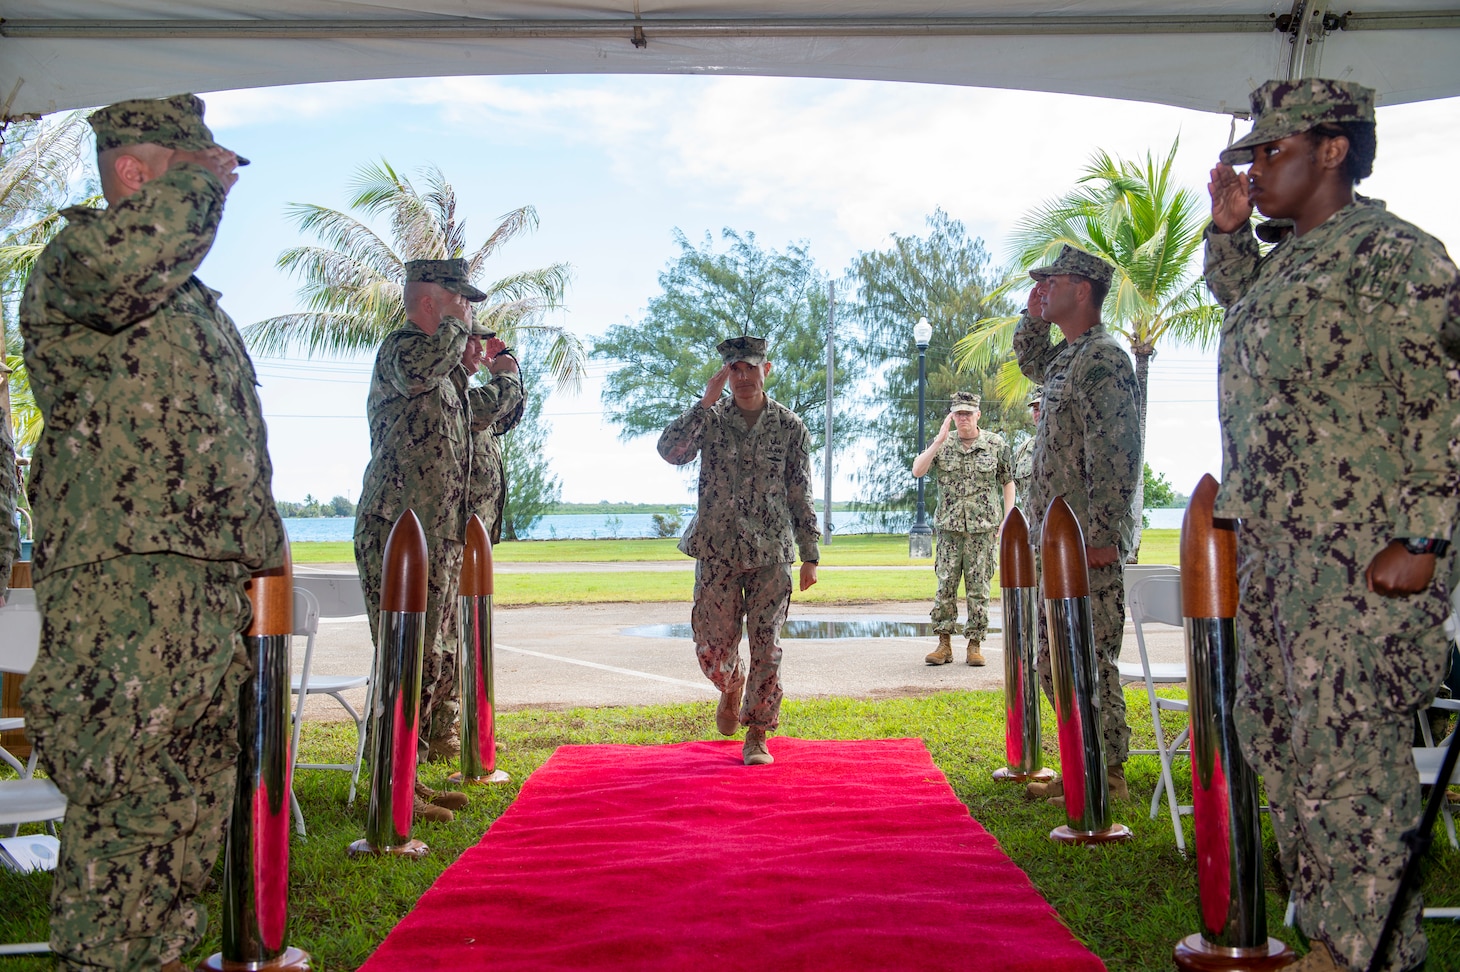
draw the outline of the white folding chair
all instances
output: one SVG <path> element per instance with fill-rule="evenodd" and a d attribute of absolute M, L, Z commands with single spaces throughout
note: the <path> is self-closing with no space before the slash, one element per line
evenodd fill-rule
<path fill-rule="evenodd" d="M 0 759 L 14 769 L 22 779 L 31 777 L 34 769 L 36 758 L 36 750 L 32 747 L 28 764 L 24 764 L 12 753 L 0 745 Z M 35 611 L 35 595 L 33 589 L 12 589 L 7 596 L 7 604 Z M 0 732 L 7 732 L 23 730 L 25 725 L 25 718 L 14 716 L 0 717 Z M 39 631 L 38 613 L 36 619 L 36 643 L 38 647 Z M 17 657 L 17 663 L 23 659 Z M 26 672 L 30 668 L 27 663 Z M 34 657 L 33 652 L 31 656 L 32 662 Z"/>
<path fill-rule="evenodd" d="M 13 832 L 22 823 L 43 822 L 53 831 L 55 821 L 63 819 L 66 808 L 66 799 L 50 780 L 33 778 L 34 748 L 28 766 L 21 768 L 13 757 L 8 761 L 17 766 L 21 779 L 0 781 L 0 826 Z M 13 591 L 5 607 L 0 609 L 0 673 L 26 675 L 37 658 L 40 635 L 40 616 L 35 605 L 33 591 Z M 0 955 L 47 953 L 50 946 L 45 942 L 0 945 Z"/>
<path fill-rule="evenodd" d="M 297 769 L 329 769 L 351 772 L 351 781 L 347 802 L 353 803 L 363 758 L 366 714 L 369 710 L 368 696 L 371 679 L 370 675 L 317 675 L 312 672 L 314 647 L 319 625 L 320 611 L 319 602 L 309 590 L 297 586 L 293 588 L 294 602 L 294 622 L 293 635 L 306 638 L 305 651 L 300 675 L 291 678 L 291 691 L 297 695 L 291 746 L 291 781 Z M 340 704 L 354 721 L 357 733 L 356 759 L 350 763 L 302 763 L 298 761 L 299 745 L 305 704 L 308 697 L 315 694 L 331 696 Z M 367 692 L 367 704 L 360 710 L 356 710 L 343 693 L 365 688 Z M 302 811 L 291 789 L 291 803 L 297 831 L 302 835 L 306 834 Z"/>
<path fill-rule="evenodd" d="M 1191 812 L 1191 808 L 1179 804 L 1176 797 L 1171 767 L 1174 757 L 1182 753 L 1189 734 L 1189 727 L 1184 727 L 1168 744 L 1160 716 L 1161 712 L 1187 712 L 1188 701 L 1158 696 L 1157 685 L 1186 682 L 1187 678 L 1186 663 L 1151 663 L 1148 655 L 1145 626 L 1153 622 L 1183 628 L 1179 569 L 1173 566 L 1154 565 L 1133 571 L 1126 567 L 1126 608 L 1134 625 L 1140 665 L 1124 662 L 1117 662 L 1122 680 L 1139 681 L 1144 685 L 1148 698 L 1156 744 L 1156 750 L 1131 750 L 1133 754 L 1156 755 L 1160 761 L 1161 783 L 1152 794 L 1150 818 L 1156 819 L 1163 790 L 1166 797 L 1178 851 L 1185 853 L 1184 836 L 1179 815 Z"/>

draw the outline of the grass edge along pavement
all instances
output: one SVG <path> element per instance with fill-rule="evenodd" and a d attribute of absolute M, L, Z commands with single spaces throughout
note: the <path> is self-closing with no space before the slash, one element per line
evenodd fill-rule
<path fill-rule="evenodd" d="M 676 540 L 577 540 L 504 542 L 493 550 L 495 563 L 611 563 L 684 562 L 684 571 L 639 571 L 510 573 L 504 570 L 494 592 L 494 603 L 501 608 L 524 605 L 690 601 L 693 583 L 690 561 L 675 548 Z M 806 592 L 793 591 L 793 603 L 815 604 L 846 604 L 885 601 L 927 601 L 935 591 L 931 558 L 912 560 L 907 555 L 907 536 L 883 534 L 841 537 L 822 547 L 818 584 Z M 353 553 L 350 543 L 291 543 L 294 563 L 352 563 Z M 1140 553 L 1141 563 L 1176 563 L 1179 530 L 1147 530 Z M 996 571 L 991 599 L 1000 597 Z"/>
<path fill-rule="evenodd" d="M 815 739 L 921 737 L 959 797 L 1076 933 L 1115 972 L 1169 970 L 1174 942 L 1199 928 L 1194 858 L 1178 855 L 1167 815 L 1151 821 L 1145 808 L 1160 771 L 1154 756 L 1133 756 L 1127 770 L 1134 801 L 1114 804 L 1114 819 L 1133 828 L 1133 843 L 1095 848 L 1064 847 L 1048 841 L 1048 831 L 1064 821 L 1063 812 L 1045 803 L 1025 801 L 1020 786 L 995 782 L 990 772 L 1003 764 L 1003 700 L 1000 691 L 960 691 L 915 698 L 858 699 L 837 697 L 785 701 L 782 713 L 782 734 Z M 483 834 L 511 803 L 523 782 L 559 745 L 603 743 L 657 744 L 719 738 L 713 728 L 713 701 L 623 708 L 519 709 L 498 714 L 498 737 L 506 745 L 498 765 L 512 775 L 512 784 L 472 790 L 472 801 L 452 825 L 417 825 L 413 834 L 429 843 L 433 853 L 423 861 L 347 858 L 344 846 L 362 835 L 368 795 L 345 807 L 346 774 L 326 771 L 300 771 L 297 789 L 311 835 L 304 841 L 291 833 L 290 943 L 309 951 L 320 969 L 354 969 L 370 954 L 444 869 Z M 0 942 L 44 939 L 49 876 L 0 873 Z M 1440 832 L 1428 862 L 1425 887 L 1432 905 L 1460 905 L 1460 857 Z M 353 753 L 353 730 L 347 722 L 305 724 L 301 749 L 307 758 L 342 762 Z M 1431 955 L 1425 972 L 1460 972 L 1460 924 L 1427 921 Z M 1297 945 L 1297 935 L 1280 923 L 1287 895 L 1274 871 L 1274 843 L 1264 817 L 1269 934 Z M 1149 748 L 1153 741 L 1143 692 L 1127 691 L 1134 748 Z M 190 966 L 220 948 L 220 892 L 209 892 L 210 931 L 204 948 L 186 958 Z M 3 972 L 35 972 L 52 967 L 50 957 L 9 959 Z M 453 766 L 437 763 L 422 769 L 422 780 L 440 789 Z M 1057 766 L 1052 713 L 1044 706 L 1046 763 Z M 1176 780 L 1182 800 L 1190 800 L 1190 779 L 1182 760 Z M 1192 846 L 1192 819 L 1184 817 L 1186 840 Z"/>

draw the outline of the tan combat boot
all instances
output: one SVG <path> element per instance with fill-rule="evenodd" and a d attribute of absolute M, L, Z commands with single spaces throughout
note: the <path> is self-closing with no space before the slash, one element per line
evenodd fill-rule
<path fill-rule="evenodd" d="M 966 662 L 968 666 L 981 667 L 986 665 L 986 661 L 980 650 L 981 646 L 979 641 L 971 639 L 967 642 L 966 657 Z"/>
<path fill-rule="evenodd" d="M 951 635 L 947 633 L 942 633 L 938 635 L 939 640 L 937 649 L 925 657 L 926 663 L 930 665 L 940 665 L 952 663 Z"/>
<path fill-rule="evenodd" d="M 1037 780 L 1026 784 L 1026 796 L 1033 799 L 1052 799 L 1056 798 L 1063 799 L 1063 787 L 1062 778 L 1058 774 L 1046 782 Z"/>
<path fill-rule="evenodd" d="M 463 809 L 470 802 L 467 794 L 456 791 L 435 791 L 418 780 L 415 787 L 416 797 L 430 804 L 452 811 Z"/>
<path fill-rule="evenodd" d="M 1347 972 L 1346 966 L 1339 965 L 1326 944 L 1319 940 L 1311 940 L 1311 950 L 1294 964 L 1287 966 L 1288 972 Z"/>
<path fill-rule="evenodd" d="M 765 765 L 773 762 L 773 757 L 768 751 L 766 743 L 766 735 L 763 729 L 753 727 L 748 729 L 743 746 L 743 759 L 745 765 Z"/>
<path fill-rule="evenodd" d="M 1126 801 L 1131 800 L 1122 765 L 1107 766 L 1107 780 L 1109 797 L 1113 800 L 1119 800 Z"/>
<path fill-rule="evenodd" d="M 415 796 L 413 804 L 413 820 L 418 821 L 426 821 L 436 823 L 451 823 L 454 819 L 454 813 L 449 809 L 426 802 L 419 796 Z"/>
<path fill-rule="evenodd" d="M 716 711 L 716 726 L 719 733 L 726 736 L 733 736 L 739 728 L 739 712 L 743 688 L 743 683 L 733 689 L 722 692 Z"/>

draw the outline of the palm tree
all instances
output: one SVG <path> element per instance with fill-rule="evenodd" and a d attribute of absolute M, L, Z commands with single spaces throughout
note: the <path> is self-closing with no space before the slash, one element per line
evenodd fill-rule
<path fill-rule="evenodd" d="M 474 306 L 476 319 L 510 343 L 523 331 L 537 332 L 551 341 L 547 364 L 561 388 L 577 388 L 587 357 L 581 341 L 566 329 L 545 323 L 544 314 L 561 306 L 571 269 L 565 262 L 518 273 L 493 282 L 482 280 L 487 260 L 511 239 L 538 226 L 535 209 L 525 206 L 506 214 L 484 243 L 467 253 L 466 223 L 457 219 L 457 192 L 434 165 L 421 171 L 425 189 L 420 190 L 383 160 L 358 170 L 349 207 L 365 217 L 387 217 L 391 239 L 389 243 L 365 223 L 344 212 L 312 204 L 291 205 L 289 212 L 299 229 L 314 234 L 323 245 L 293 247 L 282 252 L 276 265 L 304 278 L 300 294 L 307 309 L 251 324 L 243 330 L 250 347 L 262 352 L 282 352 L 292 346 L 302 346 L 307 355 L 346 355 L 376 348 L 387 334 L 406 323 L 403 295 L 404 264 L 408 259 L 467 259 L 473 283 L 488 294 L 487 300 Z"/>
<path fill-rule="evenodd" d="M 0 358 L 8 369 L 9 381 L 0 381 L 0 420 L 9 417 L 17 449 L 23 452 L 40 434 L 41 416 L 30 394 L 15 313 L 20 295 L 40 252 L 64 224 L 58 211 L 74 201 L 73 177 L 82 164 L 82 155 L 89 143 L 88 112 L 73 112 L 55 122 L 13 122 L 0 145 L 0 321 Z M 102 195 L 92 179 L 83 189 L 84 196 L 74 205 L 99 206 Z"/>
<path fill-rule="evenodd" d="M 1065 243 L 1098 255 L 1117 268 L 1101 315 L 1109 330 L 1126 338 L 1134 357 L 1139 399 L 1141 441 L 1145 444 L 1149 365 L 1162 339 L 1207 348 L 1216 340 L 1222 318 L 1221 308 L 1210 300 L 1195 262 L 1209 214 L 1199 194 L 1174 184 L 1171 174 L 1179 138 L 1160 162 L 1148 152 L 1143 162 L 1119 160 L 1102 151 L 1093 157 L 1074 190 L 1031 211 L 1017 223 L 1011 242 L 1013 268 L 1001 287 L 1001 292 L 1028 285 L 1027 269 L 1051 262 Z M 964 367 L 979 368 L 1009 354 L 1018 315 L 981 319 L 957 345 L 958 360 Z M 996 379 L 996 391 L 1005 402 L 1019 401 L 1031 386 L 1018 370 L 1017 361 L 1008 360 Z"/>

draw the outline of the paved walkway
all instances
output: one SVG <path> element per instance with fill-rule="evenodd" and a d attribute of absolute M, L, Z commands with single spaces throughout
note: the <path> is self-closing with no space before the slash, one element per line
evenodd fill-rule
<path fill-rule="evenodd" d="M 718 694 L 700 672 L 689 637 L 647 637 L 630 631 L 644 626 L 688 623 L 689 603 L 501 607 L 494 612 L 496 703 L 505 710 L 529 707 L 610 706 L 708 700 Z M 991 632 L 984 645 L 988 666 L 976 669 L 962 664 L 962 642 L 955 639 L 956 664 L 933 667 L 922 661 L 936 643 L 931 636 L 783 641 L 782 681 L 787 697 L 845 696 L 862 697 L 914 696 L 955 689 L 1002 689 L 1003 680 L 1002 635 Z M 313 670 L 322 674 L 368 673 L 371 653 L 368 625 L 363 616 L 322 619 Z M 855 619 L 927 622 L 931 601 L 856 605 L 799 605 L 793 600 L 790 619 Z M 1184 644 L 1181 629 L 1157 625 L 1146 628 L 1152 662 L 1183 660 Z M 340 718 L 343 712 L 332 700 L 314 697 L 306 713 L 313 718 Z M 1139 660 L 1132 627 L 1128 626 L 1123 659 Z M 994 627 L 999 625 L 998 605 L 991 605 Z M 295 672 L 302 662 L 302 650 L 295 649 Z"/>

